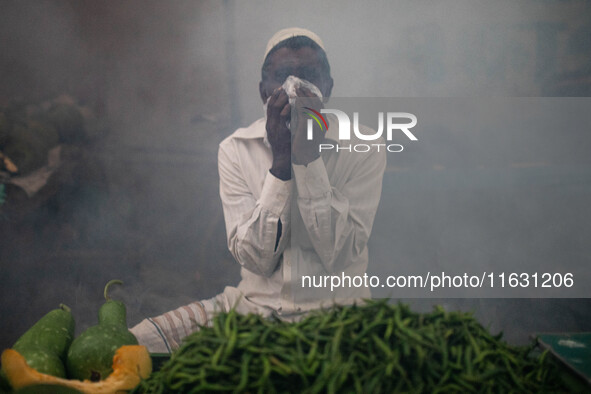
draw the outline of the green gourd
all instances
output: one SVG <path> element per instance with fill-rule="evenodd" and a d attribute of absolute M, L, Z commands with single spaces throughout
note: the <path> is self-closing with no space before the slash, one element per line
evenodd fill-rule
<path fill-rule="evenodd" d="M 25 359 L 30 367 L 40 372 L 62 378 L 66 376 L 64 364 L 68 348 L 71 343 L 74 336 L 75 323 L 70 308 L 65 305 L 61 304 L 60 307 L 49 312 L 38 321 L 16 341 L 12 348 L 20 353 Z"/>
<path fill-rule="evenodd" d="M 138 345 L 137 338 L 127 329 L 126 314 L 126 308 L 123 302 L 110 299 L 107 291 L 112 284 L 123 284 L 118 280 L 112 280 L 106 284 L 104 291 L 105 302 L 98 311 L 98 325 L 90 327 L 72 342 L 67 355 L 67 368 L 68 376 L 75 379 L 97 381 L 107 378 L 112 371 L 113 357 L 117 349 L 125 345 Z"/>

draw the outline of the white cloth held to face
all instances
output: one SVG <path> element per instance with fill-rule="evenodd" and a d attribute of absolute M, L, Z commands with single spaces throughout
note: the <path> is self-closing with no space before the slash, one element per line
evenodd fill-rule
<path fill-rule="evenodd" d="M 314 94 L 321 99 L 323 98 L 322 94 L 319 88 L 312 83 L 306 80 L 304 80 L 290 74 L 285 81 L 282 86 L 289 98 L 289 103 L 293 106 L 295 102 L 295 98 L 297 97 L 296 90 L 297 88 L 302 87 L 306 88 Z"/>
<path fill-rule="evenodd" d="M 304 80 L 292 75 L 287 77 L 282 86 L 289 98 L 289 102 L 292 107 L 294 106 L 296 97 L 297 97 L 296 89 L 300 87 L 306 88 L 309 90 L 319 98 L 322 99 L 323 95 L 318 87 L 312 83 L 306 80 Z M 265 119 L 267 115 L 267 105 L 269 97 L 263 106 L 264 115 Z M 268 142 L 266 134 L 264 140 L 265 145 L 270 146 Z M 288 120 L 287 125 L 289 129 L 290 123 Z"/>
<path fill-rule="evenodd" d="M 287 77 L 282 86 L 289 98 L 289 103 L 293 106 L 295 102 L 295 98 L 297 97 L 296 90 L 299 87 L 303 87 L 308 89 L 314 94 L 322 100 L 323 96 L 319 88 L 311 82 L 304 80 L 292 75 Z M 270 98 L 269 96 L 263 106 L 264 114 L 265 118 L 267 114 L 267 104 Z"/>

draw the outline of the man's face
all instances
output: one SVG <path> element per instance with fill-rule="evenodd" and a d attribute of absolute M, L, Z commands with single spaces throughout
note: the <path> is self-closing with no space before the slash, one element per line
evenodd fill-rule
<path fill-rule="evenodd" d="M 333 82 L 332 78 L 324 72 L 316 49 L 308 47 L 304 47 L 297 49 L 292 49 L 284 47 L 279 49 L 272 54 L 270 60 L 266 79 L 260 82 L 259 88 L 261 97 L 264 103 L 277 87 L 281 86 L 288 76 L 292 75 L 310 82 L 319 88 L 324 97 L 329 97 L 331 93 Z"/>

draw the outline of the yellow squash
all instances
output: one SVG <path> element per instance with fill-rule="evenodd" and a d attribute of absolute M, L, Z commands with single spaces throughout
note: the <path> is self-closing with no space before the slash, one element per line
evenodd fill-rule
<path fill-rule="evenodd" d="M 28 366 L 23 356 L 13 349 L 8 349 L 3 352 L 1 358 L 2 368 L 13 388 L 18 389 L 31 385 L 46 384 L 53 384 L 70 388 L 89 394 L 112 394 L 131 390 L 139 384 L 141 379 L 145 379 L 150 375 L 152 368 L 151 359 L 146 347 L 137 345 L 128 345 L 119 347 L 113 358 L 113 371 L 106 379 L 95 382 L 88 380 L 83 381 L 72 379 L 64 379 L 41 373 Z"/>

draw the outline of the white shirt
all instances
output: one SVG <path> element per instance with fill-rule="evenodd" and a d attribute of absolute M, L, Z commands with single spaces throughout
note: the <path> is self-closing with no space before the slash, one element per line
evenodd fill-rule
<path fill-rule="evenodd" d="M 220 181 L 220 193 L 223 205 L 229 250 L 240 264 L 242 279 L 237 287 L 227 286 L 222 293 L 210 299 L 191 303 L 157 317 L 145 319 L 130 330 L 151 352 L 169 352 L 180 346 L 182 339 L 202 325 L 210 323 L 215 313 L 235 308 L 239 313 L 278 314 L 285 319 L 297 319 L 305 312 L 326 305 L 349 303 L 370 296 L 369 288 L 355 285 L 366 271 L 368 263 L 367 244 L 381 192 L 383 174 L 386 162 L 385 151 L 364 153 L 323 151 L 320 158 L 306 165 L 292 165 L 292 180 L 282 181 L 270 174 L 272 155 L 270 147 L 266 141 L 265 119 L 260 119 L 248 127 L 239 129 L 220 144 L 218 158 Z M 348 276 L 353 283 L 331 291 L 332 275 L 340 280 Z M 302 276 L 315 277 L 315 282 L 325 287 L 302 287 Z M 337 145 L 336 130 L 329 127 L 326 136 Z M 282 234 L 276 246 L 279 219 L 282 224 Z M 324 283 L 322 278 L 330 278 Z"/>
<path fill-rule="evenodd" d="M 322 151 L 320 158 L 306 165 L 292 165 L 292 180 L 282 181 L 271 174 L 272 152 L 266 139 L 265 118 L 261 118 L 245 128 L 240 128 L 220 143 L 218 155 L 218 165 L 220 180 L 220 194 L 223 206 L 229 251 L 241 265 L 242 279 L 237 288 L 240 292 L 226 290 L 230 304 L 234 302 L 260 306 L 286 316 L 315 309 L 324 304 L 343 303 L 370 296 L 369 288 L 351 286 L 330 290 L 330 280 L 327 287 L 302 287 L 302 275 L 315 276 L 317 282 L 331 275 L 346 277 L 364 276 L 368 263 L 367 245 L 381 193 L 383 175 L 386 164 L 385 150 L 363 153 L 329 150 Z M 337 144 L 337 130 L 329 127 L 326 136 Z M 276 246 L 279 219 L 282 224 L 282 234 Z"/>

